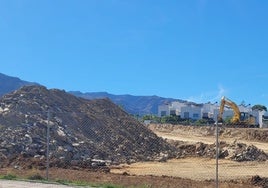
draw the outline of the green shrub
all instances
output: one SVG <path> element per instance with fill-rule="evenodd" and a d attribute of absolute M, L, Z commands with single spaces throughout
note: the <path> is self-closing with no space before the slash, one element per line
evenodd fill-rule
<path fill-rule="evenodd" d="M 37 174 L 33 175 L 29 177 L 28 178 L 28 179 L 33 180 L 45 180 L 45 178 L 43 178 L 40 174 Z"/>
<path fill-rule="evenodd" d="M 17 179 L 17 176 L 10 174 L 8 174 L 2 177 L 4 178 L 2 179 L 11 180 Z"/>

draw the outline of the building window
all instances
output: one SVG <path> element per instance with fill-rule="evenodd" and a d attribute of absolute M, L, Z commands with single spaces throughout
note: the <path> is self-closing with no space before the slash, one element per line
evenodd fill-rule
<path fill-rule="evenodd" d="M 187 119 L 189 118 L 189 112 L 184 112 L 184 118 Z"/>
<path fill-rule="evenodd" d="M 195 113 L 193 114 L 193 118 L 199 118 L 199 114 Z"/>
<path fill-rule="evenodd" d="M 166 116 L 167 112 L 166 114 L 166 111 L 161 111 L 161 116 Z"/>
<path fill-rule="evenodd" d="M 170 110 L 170 115 L 176 115 L 176 111 L 174 110 Z"/>
<path fill-rule="evenodd" d="M 203 118 L 205 119 L 209 118 L 209 114 L 206 112 L 204 113 L 203 114 Z"/>

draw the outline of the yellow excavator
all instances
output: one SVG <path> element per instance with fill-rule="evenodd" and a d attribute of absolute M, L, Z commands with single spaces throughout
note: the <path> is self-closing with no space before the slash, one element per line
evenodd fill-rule
<path fill-rule="evenodd" d="M 220 105 L 219 113 L 218 118 L 218 122 L 222 123 L 223 122 L 222 115 L 223 117 L 224 107 L 227 106 L 233 109 L 234 114 L 230 121 L 231 125 L 231 126 L 240 127 L 258 127 L 258 125 L 256 121 L 256 118 L 252 115 L 247 112 L 240 112 L 239 108 L 238 107 L 234 102 L 229 99 L 225 97 L 222 97 Z"/>

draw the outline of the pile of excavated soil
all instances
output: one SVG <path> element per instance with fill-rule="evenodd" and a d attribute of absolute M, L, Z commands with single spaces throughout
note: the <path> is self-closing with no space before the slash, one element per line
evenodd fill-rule
<path fill-rule="evenodd" d="M 253 176 L 250 181 L 250 185 L 251 184 L 255 186 L 259 186 L 263 188 L 267 188 L 268 186 L 268 178 L 266 177 L 267 178 L 258 176 Z"/>
<path fill-rule="evenodd" d="M 147 127 L 152 130 L 160 136 L 162 136 L 165 138 L 173 145 L 177 148 L 176 158 L 189 157 L 204 157 L 215 158 L 216 154 L 215 137 L 216 128 L 213 126 L 185 126 L 181 125 L 159 124 L 151 124 Z M 267 150 L 268 144 L 265 148 L 265 136 L 268 132 L 267 129 L 236 128 L 227 128 L 219 127 L 219 137 L 220 145 L 219 157 L 229 159 L 236 161 L 263 161 L 267 160 Z M 263 149 L 260 149 L 251 143 L 251 141 L 259 145 Z M 207 143 L 203 143 L 203 141 Z"/>
<path fill-rule="evenodd" d="M 163 155 L 171 157 L 174 149 L 173 147 L 144 126 L 108 99 L 88 100 L 76 97 L 63 91 L 54 89 L 49 90 L 41 86 L 25 86 L 19 90 L 4 96 L 0 100 L 0 166 L 8 166 L 10 165 L 19 167 L 26 163 L 22 163 L 23 158 L 29 159 L 34 159 L 33 165 L 44 165 L 46 153 L 46 149 L 48 118 L 48 109 L 50 112 L 49 122 L 50 132 L 50 158 L 51 164 L 60 167 L 76 166 L 87 167 L 104 166 L 111 163 L 130 163 L 138 161 L 143 161 L 154 160 Z"/>
<path fill-rule="evenodd" d="M 248 145 L 241 143 L 237 143 L 235 142 L 231 144 L 227 144 L 226 142 L 220 142 L 219 145 L 219 158 L 224 159 L 229 159 L 240 162 L 243 161 L 265 161 L 268 159 L 268 155 L 262 150 L 258 149 L 256 146 L 252 145 Z M 168 140 L 169 142 L 177 148 L 177 153 L 176 157 L 178 158 L 193 157 L 202 157 L 215 158 L 216 156 L 216 145 L 214 144 L 205 144 L 201 142 L 199 142 L 195 144 L 191 144 L 180 141 Z"/>

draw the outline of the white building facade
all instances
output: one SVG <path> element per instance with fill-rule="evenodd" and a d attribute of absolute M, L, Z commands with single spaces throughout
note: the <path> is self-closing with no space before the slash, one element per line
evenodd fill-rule
<path fill-rule="evenodd" d="M 192 119 L 197 120 L 202 118 L 202 105 L 197 105 L 192 103 L 178 102 L 177 101 L 169 104 L 160 105 L 158 108 L 158 115 L 159 117 L 172 115 L 176 115 L 182 117 L 180 118 L 188 119 Z"/>
<path fill-rule="evenodd" d="M 216 123 L 219 112 L 219 106 L 217 103 L 211 104 L 213 103 L 197 104 L 185 102 L 181 102 L 175 101 L 177 102 L 172 102 L 169 104 L 160 105 L 158 108 L 158 116 L 160 117 L 174 115 L 179 116 L 184 119 L 191 119 L 195 120 L 204 119 L 213 119 Z M 240 112 L 244 112 L 252 115 L 256 118 L 256 122 L 260 125 L 260 128 L 268 128 L 268 114 L 263 111 L 252 111 L 251 107 L 250 106 L 238 105 Z M 234 113 L 232 109 L 227 107 L 225 107 L 222 118 L 224 119 L 233 117 Z"/>
<path fill-rule="evenodd" d="M 187 119 L 191 119 L 196 120 L 201 119 L 201 110 L 202 110 L 200 106 L 190 105 L 188 105 L 181 108 L 181 118 Z"/>

